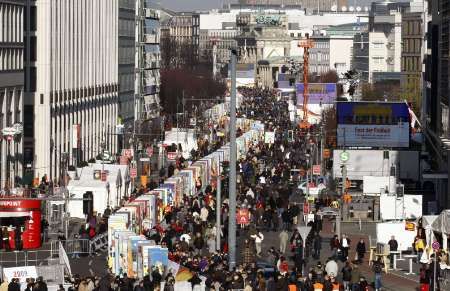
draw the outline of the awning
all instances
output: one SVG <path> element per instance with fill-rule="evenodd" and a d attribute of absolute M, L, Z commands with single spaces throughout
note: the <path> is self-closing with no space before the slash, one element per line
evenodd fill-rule
<path fill-rule="evenodd" d="M 0 212 L 0 218 L 18 217 L 31 217 L 31 213 L 29 211 L 23 212 L 25 211 L 19 211 L 15 212 L 13 211 L 9 212 L 3 211 L 4 212 Z"/>

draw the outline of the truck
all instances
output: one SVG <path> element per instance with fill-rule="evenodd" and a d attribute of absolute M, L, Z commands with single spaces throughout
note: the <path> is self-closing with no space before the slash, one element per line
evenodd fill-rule
<path fill-rule="evenodd" d="M 382 177 L 387 177 L 391 175 L 392 168 L 394 165 L 396 171 L 395 176 L 402 181 L 418 182 L 420 178 L 419 153 L 418 151 L 401 150 L 374 150 L 348 149 L 347 151 L 348 160 L 344 162 L 341 161 L 341 153 L 345 150 L 333 150 L 333 177 L 338 179 L 342 178 L 342 166 L 345 165 L 347 172 L 347 178 L 356 186 L 362 189 L 363 179 L 364 176 Z"/>

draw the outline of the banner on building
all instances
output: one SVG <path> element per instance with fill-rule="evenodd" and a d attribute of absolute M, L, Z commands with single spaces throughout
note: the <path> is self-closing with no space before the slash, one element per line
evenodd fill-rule
<path fill-rule="evenodd" d="M 336 106 L 337 118 L 337 142 L 338 146 L 368 147 L 386 147 L 390 148 L 401 147 L 409 147 L 410 135 L 410 117 L 408 107 L 406 103 L 396 103 L 392 102 L 388 103 L 372 102 L 338 102 Z"/>
<path fill-rule="evenodd" d="M 336 101 L 337 95 L 337 88 L 336 83 L 312 83 L 308 85 L 308 104 L 314 104 L 318 105 L 325 104 L 331 104 Z M 304 83 L 296 83 L 297 106 L 303 105 L 304 97 Z"/>
<path fill-rule="evenodd" d="M 73 124 L 72 127 L 72 147 L 73 149 L 77 149 L 79 148 L 80 138 L 80 131 L 81 127 L 80 124 Z"/>

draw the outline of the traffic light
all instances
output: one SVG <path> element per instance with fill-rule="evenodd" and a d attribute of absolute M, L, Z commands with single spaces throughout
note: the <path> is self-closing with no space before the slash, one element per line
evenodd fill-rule
<path fill-rule="evenodd" d="M 93 193 L 92 191 L 88 191 L 83 194 L 83 214 L 90 216 L 93 212 Z"/>

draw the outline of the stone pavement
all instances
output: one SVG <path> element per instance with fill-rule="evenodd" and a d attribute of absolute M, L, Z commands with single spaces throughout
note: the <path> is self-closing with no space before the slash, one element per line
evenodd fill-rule
<path fill-rule="evenodd" d="M 402 270 L 397 272 L 390 272 L 382 276 L 383 290 L 407 291 L 419 290 L 418 275 L 406 276 Z M 324 265 L 326 261 L 331 255 L 331 251 L 329 246 L 330 240 L 333 236 L 332 227 L 332 222 L 325 219 L 323 223 L 323 229 L 321 233 L 322 239 L 322 247 L 320 261 Z M 355 231 L 347 231 L 346 234 L 348 234 L 351 240 L 351 250 L 349 253 L 349 258 L 354 258 L 355 254 L 355 249 L 357 241 L 362 237 L 365 240 L 367 249 L 369 249 L 368 235 L 359 232 L 359 227 L 354 223 Z M 273 246 L 278 250 L 279 248 L 279 240 L 278 236 L 279 232 L 263 232 L 265 237 L 263 242 L 262 249 L 263 253 L 267 252 L 268 249 Z M 373 282 L 374 274 L 368 264 L 369 253 L 367 253 L 363 264 L 359 266 L 363 275 L 364 275 L 368 282 Z M 319 260 L 315 260 L 309 257 L 305 270 L 309 270 L 309 268 L 316 265 Z M 293 254 L 289 251 L 285 254 L 288 258 Z M 345 226 L 345 230 L 352 230 L 351 226 Z M 343 262 L 338 262 L 340 270 L 343 266 Z"/>

